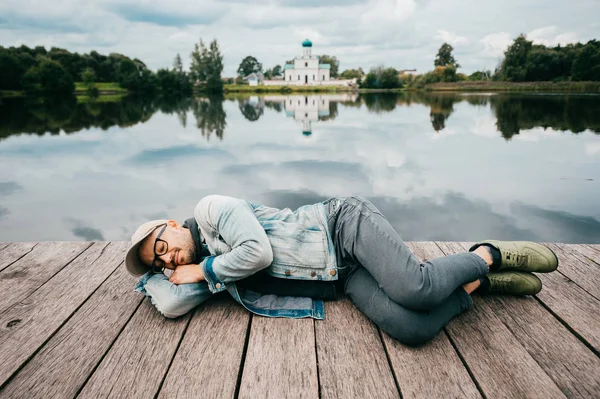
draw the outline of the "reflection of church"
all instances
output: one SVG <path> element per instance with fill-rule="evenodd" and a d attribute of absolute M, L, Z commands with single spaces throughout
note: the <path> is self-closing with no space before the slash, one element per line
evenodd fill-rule
<path fill-rule="evenodd" d="M 307 136 L 312 135 L 312 122 L 330 118 L 331 105 L 339 102 L 350 101 L 355 102 L 358 94 L 350 93 L 342 93 L 344 94 L 310 95 L 303 96 L 299 95 L 293 95 L 285 96 L 283 95 L 269 96 L 264 97 L 265 102 L 275 102 L 283 104 L 287 115 L 302 123 L 302 133 Z"/>

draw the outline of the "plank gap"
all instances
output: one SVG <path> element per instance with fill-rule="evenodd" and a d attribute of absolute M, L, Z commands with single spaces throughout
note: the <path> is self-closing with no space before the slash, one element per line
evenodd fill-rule
<path fill-rule="evenodd" d="M 476 387 L 483 399 L 486 399 L 487 397 L 475 376 L 472 372 L 466 360 L 462 355 L 456 344 L 449 333 L 447 331 L 445 326 L 442 330 L 444 334 L 445 334 L 460 360 L 474 383 Z"/>
<path fill-rule="evenodd" d="M 317 340 L 316 325 L 316 320 L 313 319 L 314 344 L 315 352 L 316 372 L 317 376 L 318 398 L 321 399 L 321 385 L 319 368 Z"/>
<path fill-rule="evenodd" d="M 183 340 L 190 324 L 192 319 L 196 313 L 195 309 L 190 317 L 189 317 L 187 322 L 181 335 L 172 357 L 163 376 L 156 392 L 153 399 L 157 398 L 162 388 L 167 376 Z"/>
<path fill-rule="evenodd" d="M 81 256 L 94 245 L 94 242 L 90 242 L 90 244 L 82 251 L 72 259 L 59 269 L 55 271 L 55 273 L 51 275 L 48 279 L 35 289 L 31 292 L 16 302 L 15 302 L 9 306 L 0 313 L 1 314 L 5 313 L 11 310 L 13 306 L 26 300 L 33 295 L 52 280 L 58 274 Z M 102 251 L 103 252 L 110 243 L 111 242 L 107 242 Z M 99 256 L 93 261 L 95 262 L 100 256 Z"/>
<path fill-rule="evenodd" d="M 564 320 L 557 314 L 539 298 L 535 294 L 534 298 L 539 302 L 541 306 L 545 309 L 564 326 L 566 327 L 568 331 L 578 338 L 582 343 L 598 357 L 600 358 L 600 352 L 595 348 L 581 335 L 576 331 Z"/>
<path fill-rule="evenodd" d="M 238 399 L 241 386 L 242 379 L 244 367 L 245 362 L 249 344 L 251 327 L 252 326 L 252 322 L 254 315 L 250 314 L 247 327 L 244 345 L 242 353 L 236 386 L 235 391 L 233 397 L 234 399 Z"/>
<path fill-rule="evenodd" d="M 389 367 L 392 372 L 392 376 L 400 397 L 402 399 L 403 397 L 402 391 L 392 364 L 391 358 L 389 354 L 387 346 L 383 337 L 382 331 L 378 326 L 377 328 L 378 334 L 382 344 L 384 351 L 388 364 Z"/>
<path fill-rule="evenodd" d="M 88 376 L 83 383 L 75 393 L 74 398 L 77 398 L 95 372 L 103 361 L 106 356 L 110 351 L 117 340 L 123 331 L 137 312 L 146 297 L 141 298 L 136 308 L 132 313 L 128 319 L 123 325 L 119 331 L 115 336 L 110 344 L 104 353 L 99 359 L 95 366 L 93 368 Z"/>
<path fill-rule="evenodd" d="M 122 264 L 121 262 L 94 290 L 90 293 L 56 329 L 40 344 L 38 348 L 33 351 L 31 355 L 27 357 L 17 369 L 7 378 L 5 382 L 0 385 L 0 391 L 11 382 L 18 373 L 26 366 L 29 361 L 37 355 L 40 351 L 60 330 L 79 310 L 87 301 L 108 279 Z M 82 253 L 86 251 L 84 250 Z"/>
<path fill-rule="evenodd" d="M 18 258 L 1 268 L 0 267 L 0 272 L 1 272 L 7 268 L 27 255 L 40 243 L 38 242 L 36 242 L 31 249 Z M 7 248 L 6 247 L 11 244 L 9 242 L 8 245 L 1 249 Z"/>

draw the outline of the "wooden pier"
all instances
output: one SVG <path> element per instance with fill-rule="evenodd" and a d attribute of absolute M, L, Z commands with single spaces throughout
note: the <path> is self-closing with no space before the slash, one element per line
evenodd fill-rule
<path fill-rule="evenodd" d="M 142 295 L 134 291 L 135 279 L 127 274 L 122 264 L 127 242 L 42 242 L 38 243 L 0 243 L 0 398 L 344 398 L 600 398 L 600 245 L 547 244 L 559 255 L 559 271 L 540 275 L 545 288 L 535 297 L 474 297 L 474 308 L 454 319 L 433 341 L 418 349 L 401 345 L 374 326 L 347 299 L 326 303 L 325 321 L 262 318 L 250 314 L 225 295 L 219 295 L 183 317 L 172 320 L 163 318 Z M 446 242 L 413 242 L 409 245 L 422 260 L 465 251 L 469 243 Z"/>

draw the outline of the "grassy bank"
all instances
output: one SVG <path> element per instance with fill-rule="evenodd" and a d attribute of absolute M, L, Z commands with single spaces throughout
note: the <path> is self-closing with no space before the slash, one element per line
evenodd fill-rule
<path fill-rule="evenodd" d="M 122 100 L 126 95 L 126 93 L 121 93 L 117 94 L 107 94 L 101 95 L 97 97 L 90 97 L 86 95 L 77 95 L 76 98 L 78 103 L 86 104 L 87 103 L 105 103 L 118 102 Z"/>
<path fill-rule="evenodd" d="M 0 98 L 22 97 L 24 96 L 26 96 L 25 95 L 24 91 L 6 90 L 0 90 Z"/>
<path fill-rule="evenodd" d="M 315 92 L 346 92 L 354 90 L 350 87 L 328 86 L 265 86 L 263 85 L 255 86 L 232 84 L 224 84 L 224 93 L 292 93 Z"/>
<path fill-rule="evenodd" d="M 126 89 L 121 88 L 119 84 L 115 82 L 107 82 L 105 83 L 95 83 L 94 86 L 99 90 L 100 94 L 109 93 L 127 93 Z M 75 82 L 75 94 L 83 93 L 87 92 L 87 86 L 82 82 Z"/>
<path fill-rule="evenodd" d="M 428 91 L 495 91 L 518 92 L 566 92 L 589 93 L 600 93 L 600 82 L 523 82 L 489 81 L 461 81 L 463 82 L 445 83 L 437 83 L 426 85 L 423 90 Z"/>

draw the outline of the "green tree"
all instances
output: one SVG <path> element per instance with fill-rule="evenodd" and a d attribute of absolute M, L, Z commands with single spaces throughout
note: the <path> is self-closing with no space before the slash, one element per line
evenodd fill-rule
<path fill-rule="evenodd" d="M 573 80 L 578 81 L 600 81 L 600 41 L 595 40 L 591 40 L 582 48 L 573 61 L 571 75 Z"/>
<path fill-rule="evenodd" d="M 75 88 L 74 82 L 72 76 L 68 73 L 64 67 L 57 62 L 49 59 L 43 59 L 38 66 L 28 70 L 23 78 L 23 86 L 26 91 L 31 92 L 41 92 L 47 95 L 70 95 L 74 92 Z"/>
<path fill-rule="evenodd" d="M 0 47 L 0 90 L 21 90 L 21 80 L 25 71 L 17 57 Z"/>
<path fill-rule="evenodd" d="M 179 73 L 183 73 L 183 67 L 182 60 L 179 53 L 177 53 L 173 63 L 173 68 L 175 72 Z"/>
<path fill-rule="evenodd" d="M 128 58 L 123 58 L 120 62 L 118 68 L 117 78 L 120 85 L 124 88 L 134 91 L 138 89 L 139 85 L 139 78 L 140 74 L 138 70 L 138 67 L 135 62 Z"/>
<path fill-rule="evenodd" d="M 512 45 L 510 45 L 504 54 L 505 56 L 499 71 L 501 78 L 511 81 L 524 81 L 527 74 L 526 64 L 529 53 L 532 48 L 532 42 L 527 40 L 525 35 L 521 33 L 514 41 Z"/>
<path fill-rule="evenodd" d="M 208 63 L 207 86 L 207 91 L 215 93 L 222 93 L 223 89 L 223 83 L 221 77 L 223 69 L 223 57 L 219 49 L 216 39 L 211 42 L 210 46 L 210 50 L 208 52 Z"/>
<path fill-rule="evenodd" d="M 330 66 L 330 77 L 332 78 L 336 78 L 338 77 L 339 67 L 339 61 L 335 56 L 323 55 L 319 57 L 319 63 L 322 64 L 329 64 Z"/>
<path fill-rule="evenodd" d="M 343 71 L 340 77 L 344 79 L 352 79 L 356 78 L 356 79 L 360 80 L 364 74 L 364 73 L 361 68 L 357 69 L 350 69 Z"/>
<path fill-rule="evenodd" d="M 252 56 L 248 56 L 243 59 L 238 68 L 237 72 L 239 76 L 245 77 L 253 73 L 258 73 L 262 72 L 262 64 L 258 62 L 256 58 Z"/>
<path fill-rule="evenodd" d="M 401 88 L 402 84 L 395 68 L 381 66 L 377 66 L 379 67 L 372 68 L 366 76 L 361 87 L 375 89 L 390 89 Z"/>
<path fill-rule="evenodd" d="M 279 64 L 274 67 L 273 66 L 272 72 L 272 76 L 282 76 L 283 74 L 283 70 L 281 66 Z"/>
<path fill-rule="evenodd" d="M 96 81 L 96 75 L 93 69 L 88 67 L 81 74 L 83 83 L 85 84 L 87 88 L 93 87 Z"/>
<path fill-rule="evenodd" d="M 439 48 L 438 52 L 434 61 L 434 66 L 443 66 L 454 65 L 458 68 L 460 66 L 455 59 L 452 53 L 453 48 L 449 43 L 445 43 Z"/>
<path fill-rule="evenodd" d="M 191 59 L 190 72 L 191 77 L 194 82 L 205 82 L 207 78 L 208 68 L 207 64 L 209 60 L 208 50 L 205 45 L 202 39 L 200 39 L 200 43 L 194 45 L 194 49 L 190 55 Z"/>

